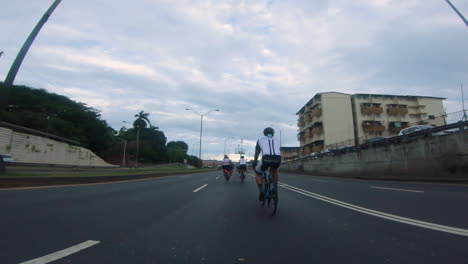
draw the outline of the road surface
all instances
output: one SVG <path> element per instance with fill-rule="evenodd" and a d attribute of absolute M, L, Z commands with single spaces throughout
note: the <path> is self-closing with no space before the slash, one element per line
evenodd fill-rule
<path fill-rule="evenodd" d="M 272 217 L 259 206 L 257 188 L 251 175 L 241 184 L 236 173 L 230 183 L 225 183 L 220 171 L 122 183 L 98 184 L 94 185 L 8 190 L 0 190 L 0 263 L 149 263 L 383 263 L 468 263 L 468 185 L 399 183 L 318 177 L 283 173 L 281 177 L 280 198 L 277 215 Z"/>

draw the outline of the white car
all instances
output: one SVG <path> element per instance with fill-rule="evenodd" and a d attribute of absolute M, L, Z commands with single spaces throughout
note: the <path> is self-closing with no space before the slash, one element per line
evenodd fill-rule
<path fill-rule="evenodd" d="M 417 126 L 412 126 L 401 130 L 398 135 L 400 136 L 409 134 L 421 131 L 435 128 L 435 126 L 429 125 L 415 125 Z M 447 133 L 440 132 L 436 132 L 431 134 L 434 136 L 437 136 L 444 135 Z"/>
<path fill-rule="evenodd" d="M 0 155 L 3 159 L 4 162 L 15 162 L 11 155 L 9 154 L 0 154 Z"/>

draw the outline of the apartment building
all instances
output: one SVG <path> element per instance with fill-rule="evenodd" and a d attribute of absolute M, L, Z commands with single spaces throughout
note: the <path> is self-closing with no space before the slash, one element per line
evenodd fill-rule
<path fill-rule="evenodd" d="M 312 152 L 318 152 L 324 148 L 336 149 L 342 146 L 351 145 L 362 143 L 369 139 L 379 136 L 396 136 L 400 130 L 411 125 L 420 124 L 430 124 L 438 126 L 445 124 L 443 101 L 446 98 L 419 96 L 383 95 L 379 94 L 349 94 L 334 92 L 326 92 L 317 94 L 311 99 L 297 112 L 298 118 L 298 139 L 300 143 L 300 155 L 306 155 Z"/>
<path fill-rule="evenodd" d="M 308 103 L 301 108 L 297 114 L 299 116 L 298 121 L 299 132 L 298 137 L 301 149 L 301 155 L 305 155 L 312 152 L 318 152 L 331 142 L 341 142 L 354 138 L 353 117 L 351 103 L 351 95 L 337 92 L 317 93 Z"/>
<path fill-rule="evenodd" d="M 374 94 L 355 94 L 351 96 L 355 136 L 357 144 L 363 143 L 368 139 L 380 136 L 389 137 L 398 135 L 400 130 L 411 125 L 422 124 L 428 124 L 440 126 L 445 124 L 443 101 L 446 98 L 419 96 L 407 96 Z"/>

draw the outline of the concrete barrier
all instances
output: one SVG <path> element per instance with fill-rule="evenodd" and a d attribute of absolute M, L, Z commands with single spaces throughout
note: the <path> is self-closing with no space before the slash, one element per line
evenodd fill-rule
<path fill-rule="evenodd" d="M 429 135 L 422 137 L 412 139 L 408 142 L 403 142 L 379 146 L 355 152 L 318 158 L 314 159 L 310 158 L 304 158 L 282 163 L 281 168 L 283 170 L 304 172 L 316 175 L 346 177 L 356 177 L 376 179 L 382 179 L 387 178 L 407 180 L 419 180 L 423 179 L 432 180 L 468 180 L 468 131 L 464 131 L 441 136 L 433 136 Z"/>
<path fill-rule="evenodd" d="M 6 153 L 10 154 L 16 162 L 24 163 L 65 165 L 72 166 L 101 167 L 117 167 L 119 166 L 107 163 L 90 150 L 83 148 L 43 137 L 24 133 L 20 133 L 8 128 L 0 127 L 0 153 Z"/>

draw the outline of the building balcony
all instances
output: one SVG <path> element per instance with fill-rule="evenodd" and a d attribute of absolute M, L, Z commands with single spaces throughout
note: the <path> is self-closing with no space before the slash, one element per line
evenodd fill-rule
<path fill-rule="evenodd" d="M 319 152 L 325 147 L 322 145 L 317 145 L 312 147 L 312 152 Z"/>
<path fill-rule="evenodd" d="M 376 132 L 381 132 L 385 131 L 385 126 L 383 125 L 371 125 L 369 126 L 363 126 L 363 131 L 367 133 Z"/>
<path fill-rule="evenodd" d="M 322 114 L 322 109 L 320 108 L 316 108 L 318 109 L 314 109 L 311 114 L 313 117 L 320 117 Z"/>
<path fill-rule="evenodd" d="M 323 133 L 323 126 L 317 126 L 312 129 L 312 134 L 314 134 L 319 135 Z"/>
<path fill-rule="evenodd" d="M 407 108 L 403 108 L 395 107 L 393 108 L 387 108 L 387 114 L 390 115 L 404 115 L 408 114 L 408 110 Z"/>
<path fill-rule="evenodd" d="M 402 129 L 407 128 L 409 123 L 407 122 L 390 122 L 389 124 L 388 131 L 391 133 L 398 134 Z"/>
<path fill-rule="evenodd" d="M 381 114 L 383 112 L 383 108 L 379 106 L 369 106 L 371 107 L 362 106 L 361 109 L 361 113 L 364 114 L 368 115 L 375 114 Z"/>

